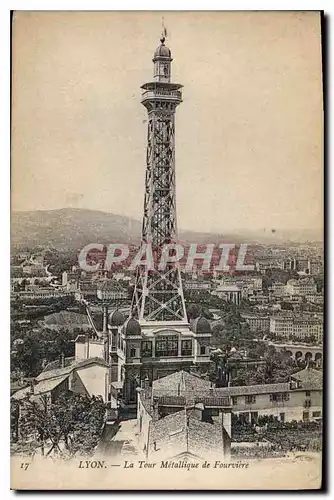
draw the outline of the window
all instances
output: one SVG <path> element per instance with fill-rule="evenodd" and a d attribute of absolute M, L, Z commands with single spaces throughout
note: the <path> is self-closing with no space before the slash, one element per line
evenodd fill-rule
<path fill-rule="evenodd" d="M 306 397 L 310 397 L 311 395 L 311 391 L 307 390 L 309 391 L 306 391 Z"/>
<path fill-rule="evenodd" d="M 201 355 L 205 355 L 206 353 L 206 346 L 200 346 L 200 353 Z"/>
<path fill-rule="evenodd" d="M 303 421 L 309 421 L 309 411 L 304 411 L 303 414 Z"/>
<path fill-rule="evenodd" d="M 315 418 L 320 418 L 321 416 L 321 411 L 315 411 L 312 413 L 312 417 Z"/>
<path fill-rule="evenodd" d="M 142 341 L 141 344 L 141 356 L 144 357 L 152 357 L 152 342 L 150 341 Z"/>
<path fill-rule="evenodd" d="M 130 357 L 136 357 L 136 349 L 134 348 L 130 348 Z"/>
<path fill-rule="evenodd" d="M 156 341 L 156 347 L 155 351 L 157 357 L 168 356 L 178 356 L 178 337 L 176 336 L 172 336 L 168 337 L 159 337 Z"/>
<path fill-rule="evenodd" d="M 238 401 L 238 398 L 235 396 L 233 396 L 232 399 L 232 405 L 237 405 Z"/>
<path fill-rule="evenodd" d="M 248 395 L 246 396 L 245 397 L 245 404 L 252 404 L 256 402 L 256 396 L 254 395 Z"/>
<path fill-rule="evenodd" d="M 192 340 L 182 340 L 181 345 L 181 355 L 184 356 L 191 356 L 192 354 Z"/>
<path fill-rule="evenodd" d="M 117 334 L 114 332 L 112 332 L 111 337 L 111 347 L 113 350 L 116 349 L 117 345 Z"/>
<path fill-rule="evenodd" d="M 240 413 L 239 416 L 239 422 L 242 424 L 248 423 L 249 421 L 249 413 Z"/>
<path fill-rule="evenodd" d="M 270 397 L 270 401 L 275 402 L 279 402 L 288 401 L 290 398 L 290 394 L 288 393 L 278 393 L 274 394 L 271 394 Z"/>
<path fill-rule="evenodd" d="M 258 412 L 252 412 L 250 413 L 251 417 L 251 423 L 254 424 L 258 422 Z"/>

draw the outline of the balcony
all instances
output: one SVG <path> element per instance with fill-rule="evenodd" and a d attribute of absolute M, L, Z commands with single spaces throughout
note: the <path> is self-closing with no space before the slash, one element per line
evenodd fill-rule
<path fill-rule="evenodd" d="M 126 361 L 127 366 L 129 364 L 139 365 L 142 364 L 141 359 L 142 358 L 127 358 Z"/>
<path fill-rule="evenodd" d="M 189 362 L 193 363 L 195 359 L 194 356 L 155 356 L 157 357 L 146 358 L 142 358 L 143 363 L 180 363 Z"/>
<path fill-rule="evenodd" d="M 211 362 L 211 358 L 210 355 L 199 355 L 201 354 L 197 355 L 196 359 L 196 363 L 206 363 Z"/>
<path fill-rule="evenodd" d="M 194 401 L 195 404 L 200 403 L 201 403 L 207 408 L 216 408 L 227 407 L 231 406 L 230 398 L 228 397 L 196 397 Z"/>
<path fill-rule="evenodd" d="M 118 358 L 124 359 L 124 353 L 120 348 L 116 346 L 112 346 L 110 349 L 109 354 L 112 355 L 117 355 Z"/>
<path fill-rule="evenodd" d="M 158 402 L 158 406 L 167 406 L 184 407 L 186 403 L 186 398 L 183 396 L 164 396 L 159 398 Z"/>
<path fill-rule="evenodd" d="M 161 99 L 181 102 L 182 100 L 182 95 L 181 91 L 175 90 L 168 90 L 157 89 L 153 90 L 148 90 L 142 93 L 142 102 L 146 101 L 147 100 L 157 99 L 157 100 Z"/>

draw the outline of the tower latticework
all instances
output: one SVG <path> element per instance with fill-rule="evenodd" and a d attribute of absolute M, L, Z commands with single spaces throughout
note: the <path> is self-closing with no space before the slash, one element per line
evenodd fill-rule
<path fill-rule="evenodd" d="M 142 231 L 142 246 L 149 245 L 152 250 L 155 266 L 154 270 L 150 270 L 147 266 L 138 268 L 132 306 L 132 314 L 141 321 L 156 321 L 187 322 L 180 270 L 178 262 L 166 264 L 165 269 L 160 270 L 156 267 L 164 244 L 172 244 L 177 242 L 177 227 L 175 185 L 175 114 L 176 108 L 182 101 L 182 85 L 171 82 L 171 67 L 172 59 L 170 50 L 165 44 L 165 38 L 162 36 L 160 45 L 155 52 L 153 60 L 154 66 L 154 80 L 143 85 L 142 103 L 148 111 L 148 124 L 146 170 L 144 208 Z"/>

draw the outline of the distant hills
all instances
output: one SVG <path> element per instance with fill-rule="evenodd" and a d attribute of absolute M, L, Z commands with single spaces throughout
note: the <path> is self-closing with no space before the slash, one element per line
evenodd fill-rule
<path fill-rule="evenodd" d="M 99 211 L 75 208 L 64 208 L 56 210 L 22 211 L 12 212 L 11 219 L 11 241 L 13 246 L 21 247 L 50 246 L 60 249 L 78 249 L 89 243 L 127 243 L 137 245 L 140 241 L 141 225 L 140 221 L 130 217 Z M 281 232 L 277 231 L 261 232 L 245 230 L 234 234 L 230 233 L 222 234 L 179 230 L 179 239 L 181 243 L 232 243 L 267 244 L 274 243 L 316 241 L 322 241 L 322 235 L 313 231 L 293 232 Z"/>

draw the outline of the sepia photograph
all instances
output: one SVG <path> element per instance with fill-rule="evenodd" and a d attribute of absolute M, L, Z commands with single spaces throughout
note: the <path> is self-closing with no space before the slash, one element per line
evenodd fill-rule
<path fill-rule="evenodd" d="M 322 488 L 323 432 L 324 304 L 324 197 L 323 12 L 316 11 L 12 11 L 11 24 L 11 214 L 10 297 L 10 436 L 11 490 L 316 490 Z"/>

